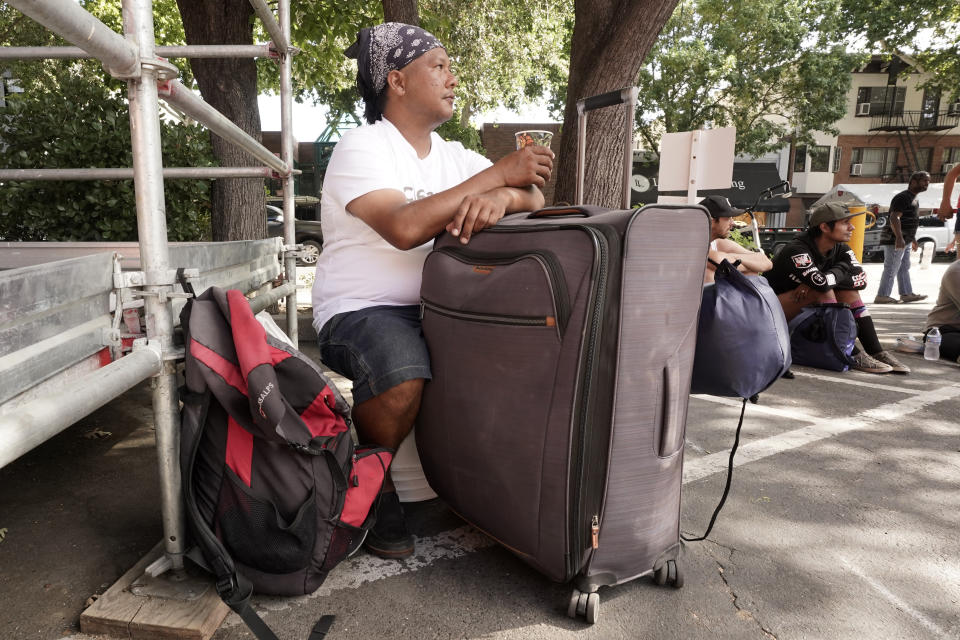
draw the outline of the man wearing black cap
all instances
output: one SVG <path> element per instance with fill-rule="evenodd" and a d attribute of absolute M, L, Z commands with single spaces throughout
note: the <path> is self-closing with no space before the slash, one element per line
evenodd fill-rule
<path fill-rule="evenodd" d="M 852 214 L 844 204 L 833 202 L 820 205 L 812 211 L 808 229 L 794 238 L 774 259 L 773 268 L 764 274 L 780 301 L 788 321 L 797 316 L 805 305 L 829 302 L 840 302 L 849 304 L 857 325 L 857 335 L 864 350 L 855 347 L 853 368 L 867 373 L 909 373 L 910 369 L 881 347 L 872 319 L 858 292 L 866 287 L 866 275 L 854 252 L 847 244 L 854 228 L 852 218 L 858 214 Z"/>
<path fill-rule="evenodd" d="M 711 240 L 708 252 L 708 260 L 704 280 L 704 284 L 713 283 L 716 265 L 726 258 L 733 265 L 739 261 L 738 270 L 749 275 L 757 275 L 771 268 L 772 264 L 764 253 L 751 251 L 728 239 L 733 222 L 732 218 L 746 212 L 733 207 L 727 198 L 720 196 L 712 195 L 701 200 L 699 204 L 705 207 L 711 216 Z"/>
<path fill-rule="evenodd" d="M 467 244 L 472 234 L 495 224 L 506 212 L 532 210 L 544 206 L 540 188 L 551 176 L 553 154 L 548 148 L 531 145 L 494 163 L 455 142 L 446 142 L 433 131 L 452 116 L 456 82 L 446 50 L 433 35 L 417 27 L 395 22 L 362 29 L 346 54 L 358 60 L 357 87 L 364 102 L 367 125 L 346 132 L 333 151 L 324 179 L 321 204 L 324 247 L 317 264 L 313 295 L 314 322 L 324 363 L 353 381 L 353 418 L 361 441 L 396 449 L 410 432 L 419 409 L 424 382 L 431 378 L 430 363 L 419 320 L 419 294 L 423 264 L 435 236 L 445 230 Z M 366 549 L 383 558 L 406 558 L 415 552 L 393 484 L 389 479 L 378 506 L 377 521 L 366 540 Z"/>
<path fill-rule="evenodd" d="M 910 178 L 907 189 L 897 194 L 891 201 L 887 223 L 882 230 L 880 242 L 884 252 L 884 265 L 882 274 L 874 304 L 886 304 L 895 303 L 899 301 L 891 296 L 894 279 L 896 279 L 900 296 L 899 302 L 909 303 L 927 299 L 926 295 L 913 293 L 909 274 L 911 250 L 918 250 L 915 237 L 919 222 L 918 210 L 919 206 L 917 195 L 928 188 L 931 176 L 925 171 L 916 171 Z"/>

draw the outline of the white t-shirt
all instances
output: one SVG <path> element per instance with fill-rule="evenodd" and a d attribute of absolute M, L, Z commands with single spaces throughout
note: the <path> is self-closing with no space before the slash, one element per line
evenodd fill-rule
<path fill-rule="evenodd" d="M 411 202 L 454 187 L 493 164 L 488 159 L 463 147 L 459 142 L 447 142 L 435 133 L 431 133 L 431 150 L 425 158 L 421 158 L 391 122 L 383 118 L 372 125 L 365 125 L 345 133 L 334 149 L 324 179 L 321 201 L 321 217 L 324 246 L 316 267 L 316 276 L 312 291 L 313 323 L 318 332 L 331 317 L 339 313 L 380 305 L 406 305 L 418 303 L 423 263 L 432 246 L 432 241 L 406 251 L 395 248 L 364 222 L 346 210 L 346 205 L 358 197 L 379 189 L 394 189 L 403 193 Z"/>

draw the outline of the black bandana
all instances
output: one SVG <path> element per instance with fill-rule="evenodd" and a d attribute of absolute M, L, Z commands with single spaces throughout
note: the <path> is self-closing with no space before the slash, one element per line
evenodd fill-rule
<path fill-rule="evenodd" d="M 421 28 L 401 23 L 391 22 L 361 29 L 356 42 L 345 51 L 345 56 L 358 60 L 358 85 L 364 98 L 379 96 L 385 87 L 388 71 L 401 69 L 428 51 L 442 46 L 436 37 Z"/>

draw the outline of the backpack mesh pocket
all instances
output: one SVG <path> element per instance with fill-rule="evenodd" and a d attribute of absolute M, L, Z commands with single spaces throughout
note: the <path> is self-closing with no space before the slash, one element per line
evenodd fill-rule
<path fill-rule="evenodd" d="M 237 561 L 266 573 L 283 574 L 301 570 L 310 565 L 317 531 L 316 510 L 313 490 L 291 520 L 286 519 L 272 502 L 253 496 L 247 487 L 227 468 L 225 475 L 228 481 L 222 483 L 216 517 L 217 534 Z"/>

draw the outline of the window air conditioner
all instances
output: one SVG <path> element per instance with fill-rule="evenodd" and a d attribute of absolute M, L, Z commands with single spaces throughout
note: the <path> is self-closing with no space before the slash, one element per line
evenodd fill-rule
<path fill-rule="evenodd" d="M 948 173 L 956 167 L 959 163 L 944 163 L 942 166 L 942 173 L 946 174 Z"/>
<path fill-rule="evenodd" d="M 870 103 L 859 103 L 857 106 L 857 115 L 860 116 L 870 115 Z"/>
<path fill-rule="evenodd" d="M 862 171 L 862 164 L 857 163 L 851 166 L 850 175 L 853 176 L 857 176 L 861 175 Z"/>

